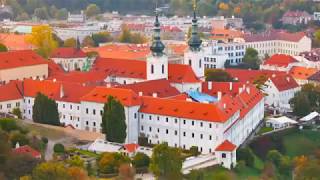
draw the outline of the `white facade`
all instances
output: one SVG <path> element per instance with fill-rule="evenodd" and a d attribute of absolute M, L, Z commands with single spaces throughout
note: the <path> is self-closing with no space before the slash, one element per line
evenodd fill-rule
<path fill-rule="evenodd" d="M 147 80 L 168 79 L 168 58 L 166 55 L 158 56 L 149 55 L 147 58 L 146 63 Z"/>
<path fill-rule="evenodd" d="M 93 25 L 91 26 L 83 26 L 67 28 L 62 28 L 54 27 L 54 30 L 58 37 L 59 37 L 63 40 L 69 39 L 72 38 L 77 39 L 78 37 L 81 43 L 85 37 L 90 36 L 97 33 L 105 31 L 98 25 Z"/>
<path fill-rule="evenodd" d="M 194 90 L 192 91 L 196 90 L 200 92 L 201 92 L 201 86 L 202 88 L 201 82 L 197 82 L 199 83 L 171 83 L 171 86 L 175 87 L 178 91 L 182 93 L 185 92 L 192 90 L 190 91 Z"/>
<path fill-rule="evenodd" d="M 17 99 L 15 100 L 11 100 L 0 102 L 0 112 L 6 113 L 10 113 L 14 110 L 12 109 L 19 108 L 21 111 L 21 108 L 23 101 L 22 99 Z"/>
<path fill-rule="evenodd" d="M 55 63 L 61 65 L 62 68 L 66 71 L 72 71 L 79 70 L 83 70 L 83 68 L 87 60 L 89 60 L 90 64 L 92 64 L 92 60 L 91 62 L 87 57 L 82 57 L 80 58 L 51 58 Z"/>
<path fill-rule="evenodd" d="M 307 52 L 311 51 L 312 46 L 312 43 L 310 38 L 306 36 L 303 37 L 303 38 L 298 41 L 294 41 L 276 40 L 257 41 L 251 42 L 246 42 L 246 48 L 253 48 L 257 50 L 259 54 L 260 57 L 264 57 L 266 54 L 270 56 L 274 55 L 275 54 L 285 54 L 293 56 L 296 56 L 303 52 Z"/>
<path fill-rule="evenodd" d="M 197 77 L 200 79 L 204 77 L 204 71 L 205 67 L 204 60 L 204 55 L 203 50 L 197 51 L 196 51 L 189 50 L 184 53 L 184 64 L 187 65 L 191 66 L 192 69 Z"/>

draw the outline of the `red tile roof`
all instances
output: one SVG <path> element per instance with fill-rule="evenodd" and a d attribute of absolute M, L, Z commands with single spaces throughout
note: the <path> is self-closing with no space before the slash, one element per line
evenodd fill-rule
<path fill-rule="evenodd" d="M 288 11 L 282 16 L 285 17 L 292 17 L 290 18 L 294 17 L 297 18 L 306 17 L 310 17 L 312 16 L 305 11 Z"/>
<path fill-rule="evenodd" d="M 5 33 L 1 33 L 0 36 L 0 43 L 4 44 L 8 49 L 12 51 L 13 50 L 29 50 L 34 49 L 34 46 L 26 41 L 26 40 L 29 35 L 10 34 Z"/>
<path fill-rule="evenodd" d="M 315 68 L 310 68 L 298 66 L 295 66 L 291 68 L 290 73 L 295 79 L 306 80 L 311 76 L 317 72 L 318 70 Z"/>
<path fill-rule="evenodd" d="M 107 102 L 107 100 L 108 96 L 112 96 L 119 100 L 124 106 L 136 106 L 141 104 L 141 100 L 139 96 L 131 90 L 125 89 L 115 88 L 97 87 L 95 88 L 87 94 L 82 97 L 81 100 L 82 101 L 95 102 L 99 103 L 103 103 Z"/>
<path fill-rule="evenodd" d="M 181 93 L 175 88 L 171 86 L 169 81 L 165 79 L 159 79 L 161 80 L 157 80 L 147 81 L 133 84 L 125 85 L 118 86 L 120 87 L 118 88 L 129 89 L 133 90 L 136 94 L 140 94 L 138 93 L 141 92 L 143 93 L 143 96 L 153 96 L 153 92 L 157 94 L 157 97 L 163 98 L 164 97 L 168 97 L 175 96 Z"/>
<path fill-rule="evenodd" d="M 279 91 L 283 91 L 295 88 L 298 88 L 299 86 L 297 82 L 295 81 L 291 75 L 277 75 L 275 76 L 271 76 L 270 79 Z"/>
<path fill-rule="evenodd" d="M 18 51 L 2 52 L 0 54 L 0 69 L 8 69 L 26 66 L 38 65 L 43 64 L 47 64 L 47 62 L 45 59 L 38 55 L 34 52 L 30 50 L 20 50 L 22 51 Z"/>
<path fill-rule="evenodd" d="M 253 70 L 235 69 L 226 69 L 224 70 L 232 76 L 232 77 L 236 79 L 240 82 L 245 82 L 243 83 L 251 82 L 251 83 L 256 80 L 259 76 L 263 76 L 270 77 L 274 74 L 277 75 L 286 74 L 286 72 L 277 71 L 265 70 Z"/>
<path fill-rule="evenodd" d="M 13 149 L 13 153 L 18 154 L 26 154 L 30 155 L 34 158 L 41 158 L 41 153 L 35 150 L 29 146 L 28 145 L 24 145 L 26 146 L 23 146 Z"/>
<path fill-rule="evenodd" d="M 0 102 L 12 100 L 22 99 L 23 97 L 23 93 L 21 89 L 21 82 L 17 81 L 10 81 L 9 83 L 4 85 L 0 85 Z"/>
<path fill-rule="evenodd" d="M 57 64 L 51 60 L 48 60 L 48 66 L 49 76 L 54 76 L 56 74 L 63 73 L 65 72 L 60 65 Z"/>
<path fill-rule="evenodd" d="M 288 67 L 289 64 L 298 62 L 295 58 L 289 55 L 280 54 L 276 54 L 272 56 L 268 59 L 264 61 L 263 65 L 277 66 L 280 67 Z"/>
<path fill-rule="evenodd" d="M 149 97 L 142 97 L 143 103 L 139 111 L 143 113 L 153 114 L 157 114 L 167 116 L 177 117 L 184 118 L 200 120 L 212 122 L 216 122 L 223 123 L 227 121 L 237 110 L 235 109 L 230 109 L 225 110 L 217 104 L 209 104 L 193 102 L 189 102 L 184 100 L 169 99 L 165 99 Z"/>
<path fill-rule="evenodd" d="M 98 71 L 99 72 L 93 71 L 85 72 L 75 71 L 71 71 L 73 72 L 63 73 L 58 73 L 50 75 L 50 76 L 48 79 L 52 80 L 56 79 L 54 80 L 65 82 L 70 82 L 79 83 L 84 84 L 82 83 L 89 84 L 98 84 L 103 83 L 106 78 L 107 78 L 108 74 L 104 72 Z"/>
<path fill-rule="evenodd" d="M 236 145 L 235 145 L 229 141 L 227 140 L 226 140 L 218 146 L 215 150 L 216 151 L 228 151 L 230 152 L 235 150 L 236 149 Z"/>
<path fill-rule="evenodd" d="M 60 96 L 60 83 L 55 83 L 51 81 L 43 81 L 27 79 L 23 81 L 24 96 L 27 97 L 35 97 L 39 92 L 47 96 L 52 99 L 58 99 Z"/>
<path fill-rule="evenodd" d="M 168 67 L 168 78 L 170 82 L 177 83 L 196 83 L 201 81 L 196 77 L 196 76 L 194 72 L 190 66 L 189 65 L 175 64 L 169 64 Z"/>
<path fill-rule="evenodd" d="M 67 47 L 65 48 L 58 48 L 54 50 L 51 56 L 51 58 L 66 58 L 64 59 L 73 58 L 83 58 L 87 57 L 86 53 L 81 50 L 82 49 L 78 50 L 77 48 Z"/>
<path fill-rule="evenodd" d="M 264 41 L 279 40 L 289 41 L 293 42 L 297 42 L 301 40 L 302 38 L 306 36 L 306 35 L 304 32 L 290 33 L 284 31 L 272 30 L 267 32 L 259 34 L 246 34 L 244 37 L 245 41 L 248 42 Z"/>
<path fill-rule="evenodd" d="M 127 152 L 131 153 L 135 152 L 138 148 L 140 146 L 137 144 L 125 144 L 124 147 Z"/>

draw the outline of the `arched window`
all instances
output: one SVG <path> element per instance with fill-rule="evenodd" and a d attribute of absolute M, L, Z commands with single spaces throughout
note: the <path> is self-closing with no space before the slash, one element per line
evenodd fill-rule
<path fill-rule="evenodd" d="M 202 68 L 202 60 L 200 58 L 199 63 L 199 68 Z"/>
<path fill-rule="evenodd" d="M 191 59 L 189 59 L 189 60 L 189 64 L 191 67 L 192 63 Z"/>
<path fill-rule="evenodd" d="M 151 74 L 155 73 L 154 72 L 154 65 L 151 65 Z"/>
<path fill-rule="evenodd" d="M 163 63 L 162 68 L 162 74 L 164 74 L 164 70 L 166 69 L 164 69 L 165 67 Z"/>

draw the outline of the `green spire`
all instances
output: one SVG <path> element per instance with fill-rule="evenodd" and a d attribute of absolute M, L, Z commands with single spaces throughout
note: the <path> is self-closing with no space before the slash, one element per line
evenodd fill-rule
<path fill-rule="evenodd" d="M 165 47 L 161 40 L 160 35 L 161 28 L 160 25 L 160 21 L 159 23 L 157 8 L 156 11 L 156 17 L 154 25 L 153 34 L 152 44 L 150 48 L 150 51 L 151 49 L 153 55 L 156 56 L 161 56 L 163 55 L 163 51 Z"/>
<path fill-rule="evenodd" d="M 194 51 L 199 51 L 200 49 L 201 43 L 202 45 L 202 40 L 200 38 L 198 30 L 198 25 L 197 21 L 196 12 L 197 7 L 196 4 L 196 0 L 194 0 L 193 3 L 193 14 L 192 25 L 191 36 L 188 42 L 188 44 L 191 50 Z"/>

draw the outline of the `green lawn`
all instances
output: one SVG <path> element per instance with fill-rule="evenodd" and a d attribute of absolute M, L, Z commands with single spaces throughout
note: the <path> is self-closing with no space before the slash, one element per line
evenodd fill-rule
<path fill-rule="evenodd" d="M 318 131 L 306 130 L 302 130 L 297 132 L 288 134 L 283 137 L 283 143 L 286 150 L 286 155 L 290 156 L 291 157 L 302 155 L 308 155 L 312 153 L 318 148 L 320 147 L 320 132 Z"/>
<path fill-rule="evenodd" d="M 270 132 L 274 129 L 271 127 L 263 127 L 259 130 L 258 134 L 263 134 L 269 132 Z"/>

